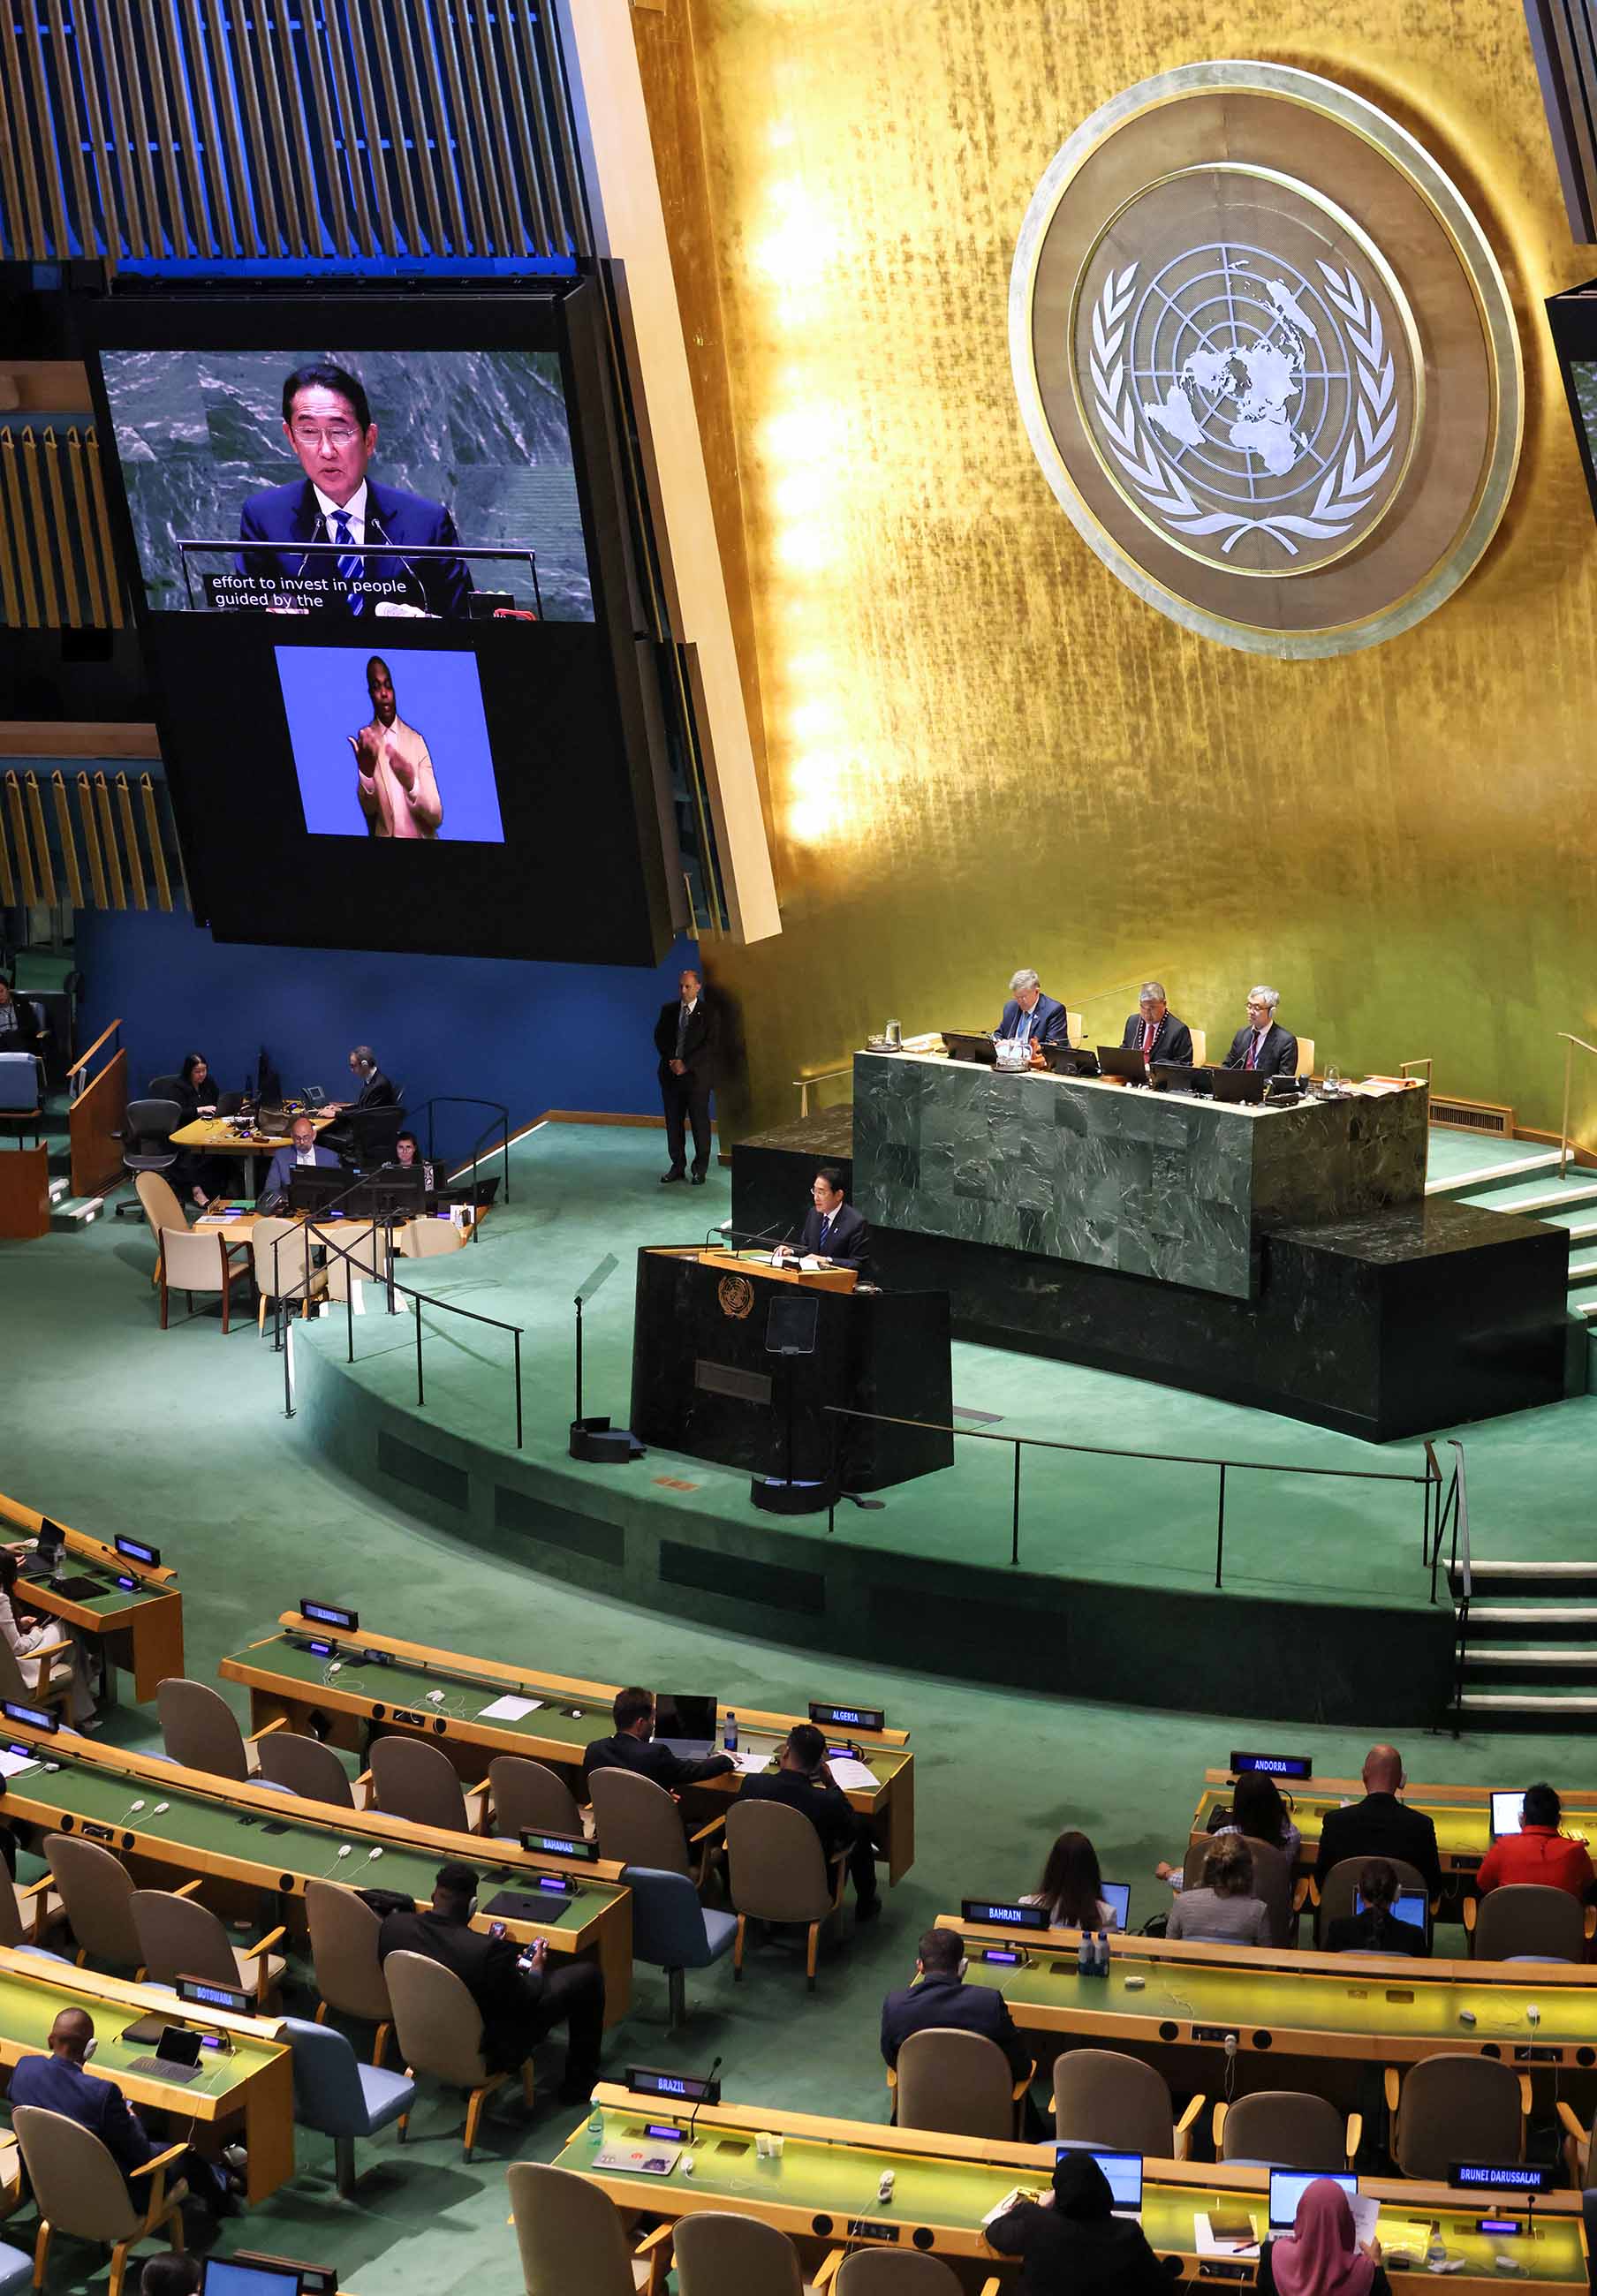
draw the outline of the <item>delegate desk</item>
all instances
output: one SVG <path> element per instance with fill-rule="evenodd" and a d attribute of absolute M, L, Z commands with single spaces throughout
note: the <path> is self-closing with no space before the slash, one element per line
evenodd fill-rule
<path fill-rule="evenodd" d="M 467 1657 L 363 1630 L 348 1643 L 336 1677 L 328 1674 L 328 1662 L 290 1637 L 329 1639 L 327 1630 L 291 1611 L 279 1620 L 285 1630 L 222 1660 L 219 1674 L 250 1689 L 253 1729 L 281 1722 L 303 1732 L 315 1716 L 330 1742 L 364 1755 L 373 1735 L 386 1730 L 424 1734 L 453 1759 L 469 1784 L 484 1779 L 496 1755 L 524 1756 L 556 1767 L 581 1800 L 580 1757 L 588 1742 L 611 1734 L 617 1686 Z M 869 1816 L 893 1884 L 910 1868 L 915 1850 L 914 1761 L 904 1730 L 850 1728 L 841 1734 L 859 1747 L 875 1787 L 848 1792 L 853 1809 Z M 800 1717 L 738 1707 L 740 1750 L 771 1753 Z M 735 1775 L 704 1781 L 691 1792 L 724 1800 L 736 1793 L 742 1781 Z M 496 1715 L 489 1710 L 506 1698 L 534 1702 L 533 1711 Z M 366 1652 L 377 1652 L 383 1664 L 360 1663 Z M 443 1703 L 431 1703 L 431 1693 L 442 1689 Z"/>
<path fill-rule="evenodd" d="M 886 1487 L 953 1464 L 951 1433 L 831 1416 L 827 1406 L 951 1425 L 951 1386 L 948 1296 L 942 1292 L 882 1292 L 858 1286 L 854 1270 L 773 1268 L 768 1259 L 686 1246 L 640 1249 L 638 1260 L 630 1424 L 644 1443 L 759 1474 L 785 1477 L 790 1407 L 794 1480 L 825 1481 L 836 1459 L 844 1488 L 865 1491 Z M 772 1307 L 799 1292 L 813 1298 L 817 1309 L 813 1351 L 779 1356 L 767 1348 Z"/>
<path fill-rule="evenodd" d="M 595 1959 L 605 1979 L 607 2022 L 617 2022 L 630 2004 L 631 1895 L 619 1884 L 620 1866 L 531 1855 L 517 1845 L 424 1827 L 385 1813 L 344 1810 L 254 1784 L 239 1784 L 62 1732 L 52 1736 L 7 1722 L 0 1745 L 37 1759 L 6 1780 L 7 1816 L 46 1832 L 78 1833 L 113 1850 L 140 1882 L 169 1889 L 180 1879 L 202 1876 L 214 1910 L 249 1909 L 257 1892 L 278 1898 L 278 1917 L 301 1929 L 306 1886 L 318 1879 L 408 1893 L 420 1906 L 430 1904 L 436 1871 L 447 1860 L 468 1861 L 482 1876 L 481 1906 L 504 1888 L 538 1892 L 537 1874 L 559 1874 L 573 1884 L 570 1898 L 550 1897 L 536 1920 L 506 1917 L 506 1929 L 521 1944 L 542 1938 L 552 1953 Z M 485 1930 L 493 1916 L 481 1910 L 473 1925 Z"/>
<path fill-rule="evenodd" d="M 31 1608 L 99 1644 L 108 1664 L 132 1672 L 136 1700 L 152 1700 L 161 1679 L 184 1674 L 182 1607 L 174 1570 L 123 1557 L 112 1545 L 62 1525 L 69 1563 L 64 1577 L 73 1591 L 63 1594 L 46 1581 L 26 1579 L 18 1587 L 18 1607 Z M 33 1540 L 45 1518 L 31 1508 L 0 1494 L 0 1525 L 10 1524 Z"/>
<path fill-rule="evenodd" d="M 599 2133 L 580 2123 L 556 2162 L 602 2186 L 621 2208 L 674 2223 L 692 2212 L 722 2210 L 756 2217 L 796 2240 L 811 2275 L 824 2255 L 882 2244 L 938 2255 L 982 2276 L 964 2282 L 992 2296 L 1013 2278 L 1015 2267 L 988 2246 L 982 2221 L 1018 2187 L 1045 2191 L 1051 2175 L 1055 2148 L 960 2137 L 758 2107 L 705 2106 L 697 2112 L 692 2144 L 693 2173 L 647 2174 L 595 2165 L 599 2151 L 627 2146 L 659 2159 L 688 2149 L 651 2137 L 650 2129 L 687 2125 L 654 2099 L 605 2083 L 593 2093 L 604 2123 Z M 1421 2260 L 1432 2222 L 1438 2222 L 1450 2256 L 1463 2259 L 1449 2282 L 1476 2296 L 1501 2281 L 1495 2258 L 1510 2256 L 1537 2285 L 1586 2294 L 1588 2265 L 1579 2194 L 1562 2193 L 1537 2201 L 1531 2235 L 1494 2239 L 1476 2230 L 1483 2210 L 1445 2187 L 1418 2182 L 1360 2178 L 1359 2189 L 1381 2203 L 1378 2235 L 1388 2253 Z M 1195 2217 L 1228 2204 L 1246 2209 L 1259 2231 L 1267 2220 L 1268 2169 L 1240 2165 L 1149 2161 L 1144 2162 L 1143 2230 L 1156 2252 L 1189 2281 L 1208 2276 L 1200 2267 Z M 1255 2278 L 1253 2259 L 1226 2259 L 1224 2277 L 1246 2284 Z M 755 2145 L 761 2133 L 782 2138 L 780 2157 L 761 2158 Z M 896 2180 L 890 2202 L 877 2200 L 879 2178 L 890 2168 Z M 1524 2218 L 1518 2201 L 1497 2213 Z"/>
<path fill-rule="evenodd" d="M 1436 2054 L 1496 2057 L 1516 2070 L 1597 2068 L 1597 1987 L 1579 1964 L 1487 1963 L 1252 1948 L 1138 1937 L 1112 1936 L 1107 1979 L 1083 1978 L 1076 1970 L 1077 1931 L 1029 1931 L 972 1924 L 947 1915 L 937 1921 L 968 1941 L 968 1980 L 1000 1988 L 1019 2027 L 1061 2041 L 1124 2047 L 1157 2064 L 1177 2086 L 1225 2088 L 1227 2035 L 1238 2039 L 1233 2064 L 1239 2089 L 1288 2087 L 1316 2090 L 1338 2103 L 1353 2102 L 1361 2067 L 1407 2065 Z M 1020 1966 L 984 1963 L 984 1948 L 1022 1952 Z"/>
<path fill-rule="evenodd" d="M 1491 1846 L 1490 1789 L 1411 1783 L 1401 1796 L 1407 1806 L 1422 1811 L 1433 1819 L 1445 1884 L 1461 1894 L 1473 1894 L 1473 1877 Z M 1321 1777 L 1305 1783 L 1282 1782 L 1282 1792 L 1303 1840 L 1297 1872 L 1312 1874 L 1318 1853 L 1321 1827 L 1326 1812 L 1364 1799 L 1362 1781 Z M 1214 1813 L 1231 1802 L 1235 1783 L 1228 1770 L 1207 1769 L 1193 1820 L 1193 1837 L 1206 1833 Z M 1563 1799 L 1563 1817 L 1590 1837 L 1597 1840 L 1597 1797 L 1575 1791 Z"/>
<path fill-rule="evenodd" d="M 51 2025 L 62 2008 L 81 2007 L 93 2018 L 95 2032 L 95 2073 L 116 2083 L 133 2105 L 172 2115 L 174 2134 L 196 2122 L 210 2128 L 243 2122 L 232 2131 L 248 2148 L 247 2194 L 252 2205 L 265 2200 L 294 2172 L 292 2057 L 280 2021 L 186 2008 L 169 1990 L 138 1985 L 0 1948 L 0 2061 L 8 2073 L 24 2055 L 45 2054 Z M 126 2028 L 152 2014 L 167 2023 L 229 2038 L 231 2049 L 202 2052 L 203 2070 L 192 2081 L 177 2083 L 129 2070 L 134 2061 L 152 2054 L 151 2042 L 124 2040 Z"/>
<path fill-rule="evenodd" d="M 196 1151 L 209 1157 L 233 1157 L 243 1160 L 246 1192 L 252 1200 L 261 1192 L 260 1160 L 293 1144 L 291 1136 L 259 1133 L 250 1120 L 228 1117 L 193 1119 L 168 1136 L 175 1147 Z M 295 1111 L 309 1116 L 318 1135 L 336 1119 L 305 1109 Z"/>

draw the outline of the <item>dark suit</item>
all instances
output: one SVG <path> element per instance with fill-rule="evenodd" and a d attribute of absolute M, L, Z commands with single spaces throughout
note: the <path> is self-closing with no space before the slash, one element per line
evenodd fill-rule
<path fill-rule="evenodd" d="M 871 1244 L 870 1232 L 862 1216 L 852 1205 L 844 1202 L 832 1217 L 829 1231 L 823 1241 L 823 1218 L 813 1204 L 804 1218 L 798 1247 L 801 1253 L 825 1256 L 846 1266 L 863 1267 L 868 1259 Z"/>
<path fill-rule="evenodd" d="M 1191 1066 L 1193 1059 L 1193 1045 L 1189 1027 L 1167 1009 L 1158 1025 L 1151 1049 L 1147 1056 L 1150 1060 Z M 1123 1047 L 1129 1049 L 1141 1049 L 1146 1025 L 1139 1012 L 1127 1018 L 1123 1037 Z"/>
<path fill-rule="evenodd" d="M 1296 1037 L 1272 1022 L 1264 1037 L 1254 1071 L 1266 1077 L 1280 1075 L 1296 1076 L 1298 1050 Z M 1254 1032 L 1250 1025 L 1238 1031 L 1222 1064 L 1228 1069 L 1245 1069 Z"/>
<path fill-rule="evenodd" d="M 744 1800 L 776 1800 L 799 1811 L 815 1828 L 828 1864 L 843 1851 L 848 1852 L 850 1874 L 859 1903 L 868 1904 L 878 1896 L 869 1819 L 856 1813 L 840 1788 L 824 1773 L 814 1779 L 792 1770 L 781 1770 L 745 1779 L 739 1796 Z"/>
<path fill-rule="evenodd" d="M 1039 1046 L 1064 1045 L 1068 1043 L 1067 1018 L 1064 1005 L 1041 991 L 1029 1018 L 1029 1041 Z M 1013 1037 L 1020 1033 L 1022 1021 L 1029 1016 L 1023 1015 L 1017 999 L 1011 998 L 1005 1004 L 1000 1025 L 994 1033 L 999 1037 Z"/>
<path fill-rule="evenodd" d="M 979 2034 L 994 2041 L 1003 2050 L 1017 2080 L 1027 2076 L 1032 2065 L 1032 2052 L 1013 2021 L 1001 1992 L 984 1986 L 967 1985 L 953 1974 L 927 1975 L 914 1986 L 889 1993 L 882 2005 L 881 2049 L 887 2064 L 895 2065 L 901 2045 L 912 2033 L 929 2028 L 951 2028 Z"/>
<path fill-rule="evenodd" d="M 1340 1918 L 1329 1923 L 1324 1945 L 1329 1952 L 1378 1951 L 1419 1957 L 1429 1953 L 1426 1931 L 1369 1906 L 1362 1913 Z"/>
<path fill-rule="evenodd" d="M 124 2175 L 133 2205 L 142 2210 L 149 2199 L 150 2180 L 133 2181 L 133 2173 L 167 2148 L 167 2140 L 152 2138 L 115 2084 L 66 2059 L 49 2055 L 28 2055 L 20 2060 L 12 2075 L 9 2091 L 12 2105 L 36 2106 L 72 2120 L 101 2140 Z M 226 2195 L 226 2179 L 214 2165 L 191 2151 L 172 2163 L 167 2173 L 169 2189 L 181 2178 L 188 2179 L 195 2199 L 216 2207 Z"/>
<path fill-rule="evenodd" d="M 575 1961 L 537 1976 L 518 1967 L 519 1947 L 508 1938 L 498 1938 L 430 1910 L 391 1913 L 382 1922 L 378 1944 L 380 1961 L 399 1949 L 423 1955 L 450 1970 L 467 1988 L 483 2020 L 482 2053 L 490 2071 L 514 2071 L 531 2053 L 533 2047 L 556 2024 L 564 2021 L 568 2028 L 568 2056 L 563 2090 L 588 2092 L 597 2075 L 604 2021 L 605 1991 L 602 1975 L 590 1962 Z"/>
<path fill-rule="evenodd" d="M 1327 1812 L 1323 1817 L 1314 1876 L 1321 1887 L 1331 1868 L 1345 1859 L 1394 1858 L 1405 1862 L 1421 1875 L 1430 1898 L 1438 1896 L 1442 1879 L 1434 1822 L 1425 1812 L 1410 1808 L 1391 1793 L 1369 1793 L 1362 1801 Z"/>
<path fill-rule="evenodd" d="M 459 619 L 468 615 L 472 583 L 464 561 L 448 558 L 406 558 L 401 545 L 448 545 L 460 541 L 451 514 L 443 505 L 405 491 L 375 483 L 367 473 L 364 559 L 364 578 L 373 582 L 406 582 L 413 594 L 418 589 L 428 613 Z M 252 496 L 243 504 L 240 523 L 241 540 L 322 545 L 333 538 L 322 518 L 311 482 L 303 479 Z M 328 552 L 241 550 L 236 562 L 240 574 L 336 581 L 336 559 Z M 348 599 L 341 595 L 328 602 L 334 610 L 347 611 Z M 373 546 L 383 543 L 396 546 L 387 551 Z M 367 619 L 375 601 L 367 599 Z"/>
<path fill-rule="evenodd" d="M 42 1054 L 45 1044 L 32 1001 L 13 990 L 5 1011 L 12 1018 L 10 1025 L 0 1025 L 0 1052 L 21 1052 Z"/>
<path fill-rule="evenodd" d="M 685 1759 L 655 1739 L 639 1739 L 629 1734 L 619 1734 L 590 1742 L 584 1751 L 582 1765 L 584 1788 L 593 1769 L 613 1767 L 625 1768 L 645 1776 L 669 1792 L 706 1778 L 724 1775 L 737 1767 L 729 1754 L 722 1753 L 696 1759 Z"/>
<path fill-rule="evenodd" d="M 264 1193 L 280 1191 L 286 1194 L 290 1187 L 293 1173 L 299 1168 L 297 1151 L 291 1146 L 276 1152 L 269 1165 Z M 339 1158 L 318 1142 L 314 1151 L 314 1163 L 319 1168 L 339 1169 Z"/>
<path fill-rule="evenodd" d="M 680 1173 L 685 1168 L 685 1120 L 691 1122 L 694 1143 L 694 1174 L 703 1176 L 707 1168 L 711 1150 L 710 1107 L 719 1048 L 719 1013 L 703 988 L 683 1028 L 680 998 L 663 1004 L 654 1034 L 666 1125 L 671 1170 Z M 673 1059 L 682 1060 L 685 1072 L 678 1076 L 670 1066 Z"/>
<path fill-rule="evenodd" d="M 399 1095 L 391 1079 L 380 1070 L 375 1070 L 364 1084 L 358 1096 L 349 1105 L 358 1109 L 398 1106 Z"/>

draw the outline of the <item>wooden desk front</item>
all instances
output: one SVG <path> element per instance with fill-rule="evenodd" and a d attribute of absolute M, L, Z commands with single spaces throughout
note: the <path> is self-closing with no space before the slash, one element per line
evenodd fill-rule
<path fill-rule="evenodd" d="M 693 2175 L 638 2176 L 594 2166 L 597 2152 L 609 2144 L 648 2144 L 649 2127 L 687 2123 L 652 2099 L 605 2083 L 593 2092 L 604 2125 L 598 2135 L 580 2123 L 556 2162 L 599 2184 L 621 2208 L 674 2221 L 695 2212 L 722 2210 L 757 2217 L 798 2241 L 811 2271 L 821 2255 L 842 2247 L 890 2245 L 977 2263 L 1007 2281 L 1015 2267 L 988 2246 L 982 2219 L 1017 2187 L 1048 2188 L 1055 2147 L 973 2139 L 731 2103 L 700 2110 L 694 2128 Z M 1359 2178 L 1360 2191 L 1380 2201 L 1378 2237 L 1390 2242 L 1398 2224 L 1438 2221 L 1450 2253 L 1463 2259 L 1450 2282 L 1477 2296 L 1501 2282 L 1495 2258 L 1511 2256 L 1538 2284 L 1587 2296 L 1586 2251 L 1579 2194 L 1561 2193 L 1536 2202 L 1534 2235 L 1494 2240 L 1475 2230 L 1481 2210 L 1445 2187 L 1406 2180 Z M 1228 2203 L 1245 2205 L 1260 2230 L 1267 2225 L 1269 2170 L 1239 2165 L 1149 2161 L 1144 2162 L 1143 2230 L 1160 2259 L 1177 2260 L 1182 2279 L 1202 2277 L 1193 2218 Z M 783 2138 L 780 2158 L 760 2159 L 755 2140 L 762 2131 Z M 1227 2276 L 1247 2284 L 1255 2277 L 1252 2261 L 1228 2264 Z M 877 2198 L 885 2169 L 895 2174 L 891 2202 Z"/>
<path fill-rule="evenodd" d="M 79 1597 L 61 1596 L 45 1581 L 26 1580 L 17 1589 L 18 1606 L 31 1608 L 100 1643 L 108 1663 L 131 1672 L 137 1702 L 152 1700 L 161 1679 L 184 1674 L 183 1611 L 174 1569 L 167 1566 L 148 1566 L 119 1555 L 113 1545 L 63 1525 L 70 1577 L 95 1577 L 103 1591 Z M 29 1506 L 0 1494 L 0 1521 L 35 1540 L 45 1518 Z"/>
<path fill-rule="evenodd" d="M 373 1735 L 386 1730 L 424 1735 L 448 1753 L 468 1783 L 480 1782 L 495 1755 L 520 1755 L 556 1767 L 581 1801 L 580 1759 L 587 1743 L 612 1734 L 615 1685 L 470 1657 L 363 1630 L 345 1644 L 339 1672 L 286 1637 L 330 1639 L 327 1629 L 292 1611 L 282 1615 L 280 1633 L 221 1660 L 220 1675 L 250 1689 L 253 1728 L 281 1720 L 300 1730 L 317 1715 L 333 1742 L 364 1755 Z M 848 1794 L 852 1808 L 869 1817 L 893 1884 L 910 1868 L 915 1850 L 915 1764 L 903 1730 L 837 1733 L 859 1746 L 877 1784 Z M 801 1716 L 737 1707 L 741 1745 L 774 1750 Z M 486 1717 L 482 1710 L 507 1693 L 542 1701 L 538 1710 L 517 1719 Z M 708 1797 L 730 1798 L 742 1782 L 735 1775 L 706 1781 L 690 1791 Z M 391 1664 L 358 1664 L 365 1652 L 377 1652 Z M 444 1690 L 443 1706 L 432 1704 L 429 1693 Z"/>

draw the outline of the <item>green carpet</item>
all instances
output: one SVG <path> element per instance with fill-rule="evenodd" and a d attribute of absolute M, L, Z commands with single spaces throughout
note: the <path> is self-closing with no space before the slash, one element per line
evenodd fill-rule
<path fill-rule="evenodd" d="M 725 1697 L 802 1710 L 818 1670 L 803 1652 L 684 1628 L 663 1614 L 587 1597 L 464 1545 L 416 1515 L 379 1505 L 321 1464 L 282 1411 L 280 1365 L 248 1322 L 223 1341 L 214 1311 L 160 1334 L 143 1224 L 103 1219 L 86 1232 L 0 1248 L 10 1376 L 2 1488 L 86 1529 L 153 1538 L 183 1575 L 190 1672 L 202 1677 L 301 1593 L 346 1595 L 391 1633 L 608 1678 L 714 1687 Z M 1262 1726 L 1111 1710 L 934 1680 L 894 1669 L 891 1655 L 851 1673 L 846 1693 L 885 1703 L 918 1750 L 918 1861 L 877 1928 L 855 1937 L 845 1916 L 810 1999 L 799 1967 L 777 1951 L 755 1951 L 741 1988 L 726 1966 L 689 1978 L 690 2026 L 667 2042 L 663 1979 L 639 1970 L 632 2016 L 610 2043 L 609 2066 L 633 2059 L 700 2067 L 721 2053 L 728 2096 L 868 2118 L 885 2113 L 876 2025 L 880 1995 L 909 1974 L 918 1930 L 967 1891 L 1011 1892 L 1033 1883 L 1047 1841 L 1067 1823 L 1093 1834 L 1107 1876 L 1131 1881 L 1135 1923 L 1165 1901 L 1151 1866 L 1182 1846 L 1203 1767 Z M 551 2104 L 492 2112 L 475 2163 L 463 2167 L 454 2101 L 432 2094 L 402 2153 L 391 2136 L 359 2152 L 365 2174 L 354 2204 L 335 2201 L 328 2144 L 302 2139 L 300 2174 L 265 2208 L 225 2227 L 222 2243 L 334 2260 L 356 2295 L 475 2296 L 519 2286 L 503 2177 L 505 2161 L 556 2152 L 574 2118 Z M 568 1333 L 572 1290 L 607 1248 L 623 1262 L 590 1311 L 591 1408 L 625 1411 L 633 1242 L 690 1239 L 729 1210 L 725 1174 L 695 1194 L 657 1189 L 658 1141 L 619 1129 L 549 1127 L 518 1156 L 515 1202 L 449 1270 L 466 1303 L 499 1296 L 494 1262 L 522 1235 L 532 1245 L 516 1293 L 540 1345 L 528 1375 L 529 1441 L 553 1453 L 570 1412 Z M 955 1398 L 1025 1428 L 1114 1441 L 1148 1405 L 1194 1449 L 1225 1433 L 1251 1456 L 1382 1458 L 1341 1438 L 1091 1374 L 961 1348 Z M 1585 1401 L 1469 1431 L 1478 1548 L 1554 1554 L 1588 1512 L 1594 1405 Z M 1486 1784 L 1588 1775 L 1586 1740 L 1409 1738 L 1404 1750 L 1414 1775 Z M 1328 1570 L 1416 1578 L 1418 1525 L 1352 1507 L 1314 1538 Z M 1147 1503 L 1102 1467 L 1083 1536 L 1108 1550 L 1135 1539 L 1140 1567 L 1202 1568 L 1170 1520 L 1146 1525 Z M 1281 1652 L 1280 1742 L 1305 1745 L 1323 1774 L 1356 1770 L 1365 1736 L 1293 1725 L 1293 1685 L 1315 1662 L 1301 1649 Z M 1308 1497 L 1282 1492 L 1255 1526 L 1250 1570 L 1291 1578 L 1301 1565 Z M 52 2294 L 105 2285 L 93 2251 L 58 2242 L 47 2281 Z M 902 1512 L 916 1534 L 950 1502 L 922 1483 Z M 132 1744 L 153 1740 L 153 1714 L 126 1708 L 109 1734 Z M 429 1399 L 441 1411 L 466 1366 L 434 1374 L 428 1335 Z M 366 1316 L 357 1331 L 363 1361 L 391 1341 Z M 558 2043 L 543 2058 L 546 2094 L 559 2073 Z M 694 1464 L 706 1497 L 715 1474 Z"/>

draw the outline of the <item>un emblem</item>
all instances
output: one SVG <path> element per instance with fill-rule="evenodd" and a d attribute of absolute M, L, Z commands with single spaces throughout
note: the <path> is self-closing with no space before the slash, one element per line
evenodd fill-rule
<path fill-rule="evenodd" d="M 1277 66 L 1219 63 L 1182 68 L 1127 91 L 1086 121 L 1055 158 L 1025 220 L 1010 285 L 1011 358 L 1028 434 L 1057 495 L 1090 545 L 1142 598 L 1189 627 L 1246 650 L 1300 655 L 1346 651 L 1392 636 L 1438 605 L 1477 563 L 1504 508 L 1517 461 L 1522 398 L 1519 348 L 1505 289 L 1483 234 L 1449 180 L 1409 135 L 1362 100 L 1311 75 Z"/>
<path fill-rule="evenodd" d="M 718 1300 L 724 1316 L 736 1319 L 745 1318 L 751 1314 L 754 1300 L 753 1287 L 747 1278 L 729 1275 L 720 1279 L 718 1287 Z"/>

